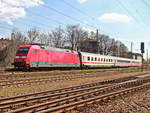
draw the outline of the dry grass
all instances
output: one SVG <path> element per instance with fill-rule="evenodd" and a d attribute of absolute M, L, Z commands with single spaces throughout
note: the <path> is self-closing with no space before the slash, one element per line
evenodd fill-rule
<path fill-rule="evenodd" d="M 144 72 L 140 72 L 124 73 L 112 75 L 108 74 L 110 75 L 103 75 L 105 76 L 101 75 L 96 77 L 92 77 L 88 78 L 88 77 L 72 80 L 69 80 L 57 82 L 41 83 L 33 85 L 26 85 L 19 88 L 15 88 L 15 87 L 5 89 L 1 89 L 0 94 L 1 99 L 2 97 L 13 96 L 25 94 L 30 93 L 42 91 L 50 89 L 54 89 L 58 88 L 71 86 L 78 85 L 82 84 L 87 83 L 93 82 L 106 80 L 111 79 L 119 78 L 124 77 L 133 76 L 139 74 L 149 73 L 150 71 L 146 71 Z M 94 73 L 95 75 L 100 73 Z M 85 73 L 88 74 L 90 73 Z M 84 73 L 83 76 L 85 75 Z M 66 76 L 68 75 L 63 75 Z"/>

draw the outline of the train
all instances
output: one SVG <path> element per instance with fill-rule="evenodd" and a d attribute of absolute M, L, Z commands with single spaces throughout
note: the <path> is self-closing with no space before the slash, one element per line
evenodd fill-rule
<path fill-rule="evenodd" d="M 47 46 L 35 45 L 23 45 L 18 48 L 14 59 L 14 63 L 13 64 L 15 68 L 22 68 L 26 69 L 37 68 L 82 68 L 107 67 L 118 67 L 137 66 L 141 66 L 143 61 L 139 60 L 126 58 L 103 55 L 85 52 L 74 51 L 69 49 L 64 49 L 51 47 Z"/>

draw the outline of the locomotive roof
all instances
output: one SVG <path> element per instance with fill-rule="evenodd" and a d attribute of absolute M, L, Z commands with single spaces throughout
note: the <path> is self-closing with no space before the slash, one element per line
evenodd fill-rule
<path fill-rule="evenodd" d="M 64 52 L 73 53 L 71 52 L 75 53 L 76 53 L 76 52 L 69 49 L 56 48 L 54 47 L 47 46 L 33 45 L 23 45 L 18 48 L 30 48 L 31 47 L 35 49 L 40 49 L 40 48 L 44 50 L 56 51 L 60 52 Z"/>
<path fill-rule="evenodd" d="M 46 46 L 41 46 L 41 49 L 53 51 L 66 52 L 72 53 L 72 51 L 68 49 L 57 48 Z"/>

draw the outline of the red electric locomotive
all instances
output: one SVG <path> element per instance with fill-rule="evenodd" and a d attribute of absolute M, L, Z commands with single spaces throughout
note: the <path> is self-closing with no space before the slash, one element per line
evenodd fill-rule
<path fill-rule="evenodd" d="M 62 49 L 49 47 L 45 46 L 33 45 L 24 45 L 19 47 L 16 53 L 16 56 L 14 60 L 14 64 L 15 68 L 24 68 L 28 69 L 29 68 L 46 67 L 80 67 L 80 59 L 78 53 L 74 51 L 72 51 L 68 49 Z"/>

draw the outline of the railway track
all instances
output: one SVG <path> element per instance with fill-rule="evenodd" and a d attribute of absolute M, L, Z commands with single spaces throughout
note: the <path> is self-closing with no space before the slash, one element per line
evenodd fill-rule
<path fill-rule="evenodd" d="M 45 78 L 31 79 L 30 78 L 28 79 L 17 80 L 3 81 L 0 82 L 0 88 L 4 88 L 15 87 L 20 87 L 26 85 L 30 85 L 37 84 L 41 83 L 39 84 L 43 83 L 52 82 L 59 82 L 57 81 L 61 82 L 59 81 L 71 80 L 85 78 L 85 77 L 88 78 L 101 76 L 98 74 L 95 75 L 77 75 L 63 76 L 56 76 Z M 116 74 L 115 72 L 114 74 Z"/>
<path fill-rule="evenodd" d="M 100 70 L 102 69 L 98 70 L 87 70 L 73 71 L 67 71 L 53 72 L 38 72 L 40 73 L 34 72 L 29 73 L 27 72 L 28 73 L 23 72 L 19 73 L 12 72 L 8 74 L 2 75 L 4 74 L 0 74 L 0 78 L 1 80 L 10 79 L 14 79 L 22 77 L 22 78 L 26 78 L 36 76 L 49 76 L 58 75 L 73 74 L 89 73 L 100 72 L 110 72 L 114 71 L 121 72 L 133 72 L 140 71 L 140 68 L 133 68 L 129 69 L 121 69 L 117 70 L 119 69 L 105 70 Z"/>
<path fill-rule="evenodd" d="M 21 87 L 25 85 L 34 85 L 43 83 L 54 82 L 69 80 L 72 80 L 84 78 L 99 77 L 100 75 L 104 75 L 107 74 L 107 77 L 109 75 L 122 73 L 124 72 L 128 73 L 127 72 L 127 71 L 111 72 L 95 74 L 91 74 L 89 73 L 100 72 L 102 71 L 96 71 L 92 72 L 94 71 L 89 72 L 89 71 L 85 71 L 81 73 L 80 72 L 80 76 L 78 72 L 76 73 L 70 73 L 73 75 L 65 76 L 51 76 L 44 78 L 28 78 L 17 80 L 1 80 L 0 83 L 0 89 L 6 88 Z M 85 74 L 86 73 L 88 72 L 88 73 L 89 74 Z M 84 74 L 83 76 L 82 73 L 84 73 Z M 131 72 L 131 71 L 128 71 L 128 72 Z M 134 72 L 133 70 L 132 73 L 133 72 Z"/>
<path fill-rule="evenodd" d="M 96 83 L 86 84 L 81 86 L 77 86 L 66 88 L 50 91 L 38 93 L 27 95 L 9 98 L 1 99 L 0 102 L 1 102 L 0 106 L 1 112 L 19 113 L 26 112 L 44 112 L 42 113 L 49 112 L 56 112 L 56 111 L 60 112 L 67 110 L 72 109 L 79 106 L 82 106 L 88 103 L 88 104 L 96 101 L 108 99 L 114 97 L 125 94 L 129 92 L 135 91 L 140 89 L 141 88 L 148 88 L 150 85 L 150 77 L 145 77 L 147 78 L 127 78 L 117 79 L 113 81 L 108 81 Z"/>
<path fill-rule="evenodd" d="M 63 88 L 58 89 L 54 90 L 49 90 L 36 93 L 27 94 L 22 96 L 8 97 L 0 99 L 0 102 L 7 101 L 9 101 L 22 98 L 27 97 L 25 98 L 31 97 L 45 95 L 51 93 L 60 92 L 67 91 L 65 90 L 69 91 L 70 90 L 82 88 L 95 86 L 98 85 L 107 85 L 117 83 L 123 82 L 136 79 L 138 78 L 134 76 L 132 77 L 127 77 L 115 79 L 102 81 L 98 82 L 89 83 L 81 85 L 74 86 Z"/>

